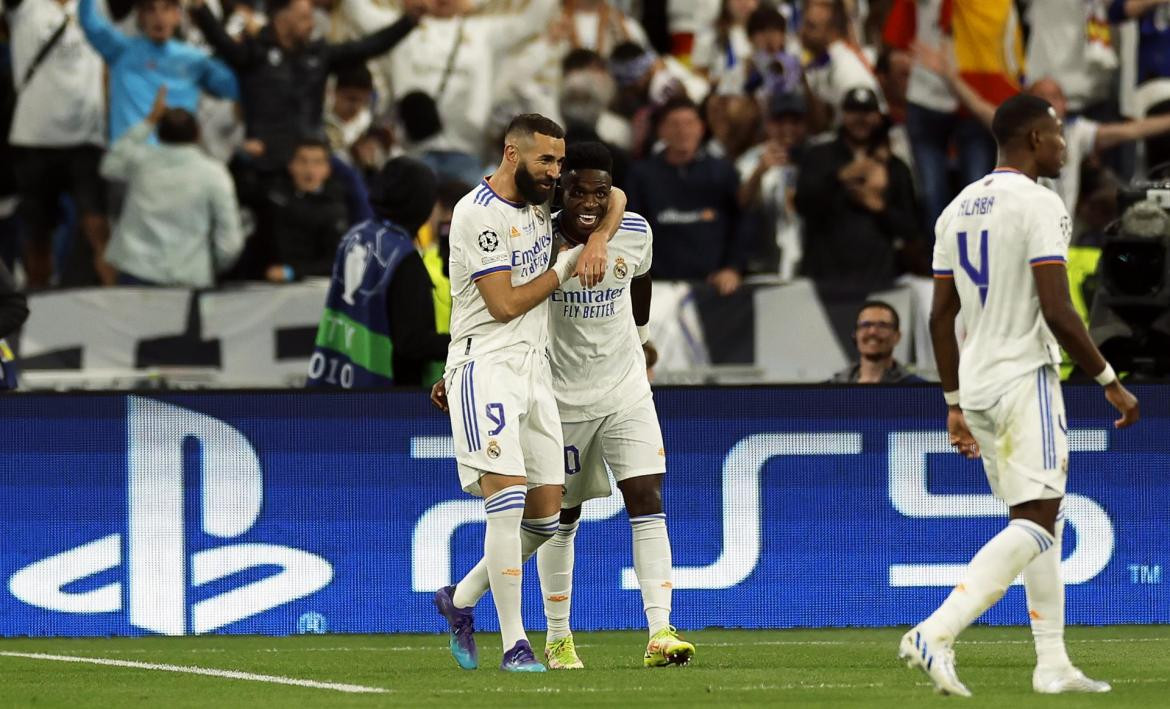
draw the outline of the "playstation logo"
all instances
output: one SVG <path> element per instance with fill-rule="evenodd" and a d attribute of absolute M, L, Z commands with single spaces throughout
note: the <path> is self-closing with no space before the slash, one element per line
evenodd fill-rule
<path fill-rule="evenodd" d="M 206 535 L 225 540 L 240 537 L 254 527 L 262 508 L 263 482 L 259 460 L 250 442 L 238 431 L 218 419 L 162 402 L 130 395 L 127 405 L 128 512 L 126 533 L 111 534 L 35 562 L 14 573 L 8 582 L 12 595 L 26 604 L 56 612 L 86 614 L 126 611 L 130 625 L 166 636 L 207 633 L 319 591 L 333 580 L 333 568 L 325 558 L 297 548 L 261 543 L 226 544 L 188 554 L 184 506 L 184 444 L 193 438 L 200 447 L 200 527 Z M 260 566 L 280 568 L 278 572 L 189 604 L 190 591 Z M 124 566 L 124 578 L 87 590 L 67 590 L 73 583 Z"/>

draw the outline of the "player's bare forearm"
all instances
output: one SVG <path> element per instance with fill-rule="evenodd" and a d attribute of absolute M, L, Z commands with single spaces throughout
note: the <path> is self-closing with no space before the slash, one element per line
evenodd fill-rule
<path fill-rule="evenodd" d="M 555 270 L 549 270 L 529 282 L 519 286 L 511 285 L 511 271 L 488 274 L 475 282 L 478 287 L 489 312 L 497 322 L 506 323 L 526 313 L 548 298 L 561 282 Z"/>
<path fill-rule="evenodd" d="M 960 302 L 953 278 L 945 277 L 936 277 L 934 281 L 933 299 L 929 320 L 929 324 L 934 352 L 939 375 L 944 392 L 956 391 L 959 387 L 958 367 L 959 361 L 959 350 L 955 330 L 955 320 L 960 308 Z"/>
<path fill-rule="evenodd" d="M 631 282 L 630 291 L 631 303 L 634 321 L 637 326 L 644 326 L 649 322 L 652 291 L 652 283 L 649 273 L 644 275 L 634 278 Z"/>
<path fill-rule="evenodd" d="M 1083 321 L 1073 305 L 1069 291 L 1066 267 L 1060 263 L 1050 263 L 1032 267 L 1034 279 L 1043 317 L 1058 342 L 1082 371 L 1092 376 L 1099 374 L 1106 368 L 1106 361 L 1091 339 Z"/>

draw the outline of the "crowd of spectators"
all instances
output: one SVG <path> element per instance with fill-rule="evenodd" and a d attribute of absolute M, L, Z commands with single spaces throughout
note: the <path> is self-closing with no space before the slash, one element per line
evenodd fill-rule
<path fill-rule="evenodd" d="M 875 291 L 905 273 L 926 273 L 936 216 L 961 187 L 992 169 L 996 153 L 986 124 L 996 105 L 1020 90 L 1047 97 L 1065 119 L 1071 161 L 1056 184 L 1086 240 L 1101 232 L 1118 186 L 1142 169 L 1169 160 L 1170 0 L 5 0 L 0 56 L 0 255 L 28 287 L 128 283 L 205 287 L 230 279 L 288 282 L 329 273 L 337 244 L 350 227 L 371 215 L 365 185 L 392 156 L 411 155 L 434 170 L 442 194 L 457 195 L 479 181 L 498 152 L 503 128 L 517 112 L 542 112 L 566 126 L 568 140 L 601 140 L 615 153 L 615 180 L 656 234 L 655 279 L 705 281 L 721 296 L 736 292 L 750 275 L 814 279 Z M 419 249 L 439 248 L 444 225 L 438 218 L 422 229 Z"/>

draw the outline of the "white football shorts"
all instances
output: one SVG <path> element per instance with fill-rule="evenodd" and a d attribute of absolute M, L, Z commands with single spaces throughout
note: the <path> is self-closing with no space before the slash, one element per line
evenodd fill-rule
<path fill-rule="evenodd" d="M 1067 422 L 1057 370 L 1051 366 L 1043 366 L 1031 374 L 1020 378 L 992 408 L 982 411 L 964 411 L 966 421 L 979 446 L 986 474 L 993 493 L 1010 507 L 1028 501 L 1063 497 L 1066 489 L 1069 454 L 1067 435 Z"/>
<path fill-rule="evenodd" d="M 543 351 L 514 348 L 488 354 L 449 370 L 445 378 L 457 465 L 462 489 L 474 495 L 483 496 L 478 480 L 486 473 L 525 477 L 529 488 L 544 485 L 564 485 L 564 460 L 560 419 L 552 388 L 549 361 Z"/>
<path fill-rule="evenodd" d="M 652 397 L 648 396 L 628 409 L 598 419 L 563 423 L 565 488 L 561 508 L 573 508 L 590 499 L 609 497 L 612 493 L 607 464 L 617 482 L 634 477 L 665 473 L 666 465 L 662 434 Z"/>

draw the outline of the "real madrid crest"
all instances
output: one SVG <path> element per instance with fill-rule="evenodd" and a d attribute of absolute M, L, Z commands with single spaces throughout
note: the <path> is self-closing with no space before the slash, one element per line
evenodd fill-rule
<path fill-rule="evenodd" d="M 625 279 L 628 273 L 628 268 L 623 257 L 619 257 L 615 260 L 614 267 L 614 275 L 619 280 Z"/>
<path fill-rule="evenodd" d="M 486 451 L 488 457 L 493 460 L 498 459 L 501 454 L 501 449 L 498 443 L 495 439 L 490 439 Z"/>
<path fill-rule="evenodd" d="M 494 252 L 498 246 L 499 240 L 497 234 L 491 230 L 485 230 L 479 234 L 478 239 L 479 248 L 486 252 Z"/>

